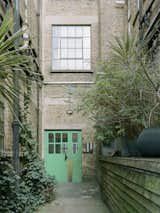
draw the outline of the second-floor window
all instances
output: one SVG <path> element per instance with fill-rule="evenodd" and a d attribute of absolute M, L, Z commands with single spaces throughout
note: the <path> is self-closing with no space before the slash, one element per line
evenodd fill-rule
<path fill-rule="evenodd" d="M 90 26 L 58 26 L 54 25 L 52 29 L 53 40 L 52 45 L 53 45 L 52 52 L 53 50 L 52 61 L 52 69 L 55 70 L 90 70 L 91 68 L 91 53 Z"/>

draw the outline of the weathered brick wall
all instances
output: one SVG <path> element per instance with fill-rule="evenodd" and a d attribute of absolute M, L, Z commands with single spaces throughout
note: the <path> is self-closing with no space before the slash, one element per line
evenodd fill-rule
<path fill-rule="evenodd" d="M 31 46 L 35 51 L 37 55 L 39 50 L 38 43 L 39 32 L 38 31 L 38 17 L 39 13 L 38 6 L 39 0 L 19 0 L 20 6 L 20 13 L 22 25 L 23 27 L 23 24 L 27 23 L 28 29 L 29 34 L 31 42 Z M 11 155 L 12 149 L 12 142 L 13 140 L 12 131 L 13 113 L 11 109 L 12 105 L 10 107 L 6 101 L 4 101 L 4 117 L 5 115 L 4 124 L 4 133 L 5 131 L 4 138 L 4 152 L 10 155 Z M 37 99 L 37 84 L 35 81 L 31 81 L 32 86 L 31 87 L 31 96 L 30 113 L 28 117 L 28 120 L 32 123 L 34 135 L 36 139 L 37 117 L 37 106 L 38 108 Z M 24 92 L 26 89 L 26 87 L 25 83 L 20 81 L 19 80 L 20 88 L 20 92 L 21 90 L 20 97 L 20 104 L 22 111 L 24 107 Z M 3 15 L 6 11 L 5 9 L 4 11 L 4 6 L 3 2 L 4 1 L 0 2 L 0 14 Z M 14 1 L 12 1 L 12 2 L 14 6 Z M 38 58 L 35 59 L 38 61 Z M 36 71 L 36 67 L 35 65 L 35 69 Z"/>
<path fill-rule="evenodd" d="M 114 213 L 121 213 L 119 212 L 125 213 L 129 212 L 131 213 L 135 212 L 136 213 L 148 213 L 146 212 L 155 213 L 160 213 L 160 159 L 135 158 L 128 158 L 112 157 L 114 158 L 108 157 L 110 158 L 101 158 L 99 162 L 100 164 L 100 183 L 102 191 L 103 198 L 105 202 L 109 204 Z"/>
<path fill-rule="evenodd" d="M 40 10 L 39 12 L 40 5 L 39 7 L 40 2 L 37 1 L 39 0 L 20 0 L 20 13 L 22 20 L 22 25 L 25 24 L 27 24 L 28 28 L 27 32 L 29 33 L 30 41 L 31 39 L 31 44 L 32 48 L 34 48 L 36 52 L 37 55 L 39 50 L 38 44 L 39 34 L 38 30 L 39 14 Z"/>
<path fill-rule="evenodd" d="M 39 52 L 39 41 L 40 37 L 39 33 L 40 28 L 39 24 L 40 2 L 39 0 L 21 0 L 19 1 L 20 7 L 20 13 L 22 21 L 22 26 L 25 24 L 27 24 L 27 28 L 26 33 L 28 33 L 30 41 L 31 41 L 30 46 L 31 49 L 34 49 L 35 53 L 35 56 L 32 52 L 33 58 L 34 56 L 38 64 L 39 62 L 39 58 L 38 60 Z M 31 95 L 30 100 L 31 100 L 30 104 L 29 109 L 28 121 L 32 124 L 34 138 L 37 139 L 37 123 L 38 121 L 37 110 L 39 106 L 38 107 L 37 96 L 37 81 L 36 83 L 33 79 L 30 81 L 31 85 Z M 34 71 L 36 71 L 36 66 L 34 66 Z M 25 91 L 25 87 L 24 85 L 24 89 Z M 22 99 L 22 103 L 23 105 L 23 101 Z"/>
<path fill-rule="evenodd" d="M 115 35 L 117 36 L 121 34 L 124 28 L 125 13 L 123 7 L 117 8 L 116 1 L 110 0 L 42 0 L 42 53 L 42 71 L 44 75 L 43 97 L 42 98 L 43 105 L 42 122 L 43 123 L 42 132 L 46 129 L 82 129 L 82 140 L 84 144 L 88 142 L 95 142 L 94 139 L 93 121 L 92 123 L 87 116 L 84 116 L 76 111 L 79 97 L 77 96 L 78 92 L 84 93 L 92 84 L 94 80 L 94 77 L 97 71 L 97 65 L 101 59 L 103 59 L 107 57 L 109 53 L 109 49 L 108 45 Z M 69 25 L 91 25 L 91 66 L 92 68 L 90 73 L 84 72 L 72 72 L 74 73 L 55 72 L 52 69 L 52 24 Z M 87 178 L 95 176 L 96 172 L 95 169 L 96 165 L 96 152 L 94 149 L 94 154 L 83 154 L 82 157 L 83 176 Z M 75 88 L 72 97 L 72 102 L 74 103 L 72 116 L 67 114 L 68 105 L 67 101 L 68 97 L 67 91 L 70 86 Z M 42 141 L 42 157 L 44 154 L 44 141 Z"/>
<path fill-rule="evenodd" d="M 82 114 L 77 112 L 77 105 L 79 97 L 78 93 L 85 91 L 89 87 L 93 80 L 93 73 L 65 73 L 61 72 L 57 73 L 52 72 L 52 24 L 61 24 L 86 25 L 90 24 L 91 26 L 92 53 L 92 70 L 94 73 L 96 63 L 98 56 L 98 17 L 97 0 L 63 0 L 59 1 L 55 0 L 46 0 L 42 2 L 42 25 L 43 23 L 42 31 L 42 71 L 44 75 L 43 97 L 42 98 L 43 106 L 42 121 L 43 125 L 42 130 L 49 129 L 82 129 L 82 137 L 83 143 L 89 142 L 93 142 L 93 135 L 92 122 L 85 117 L 82 116 Z M 83 164 L 82 168 L 83 172 L 83 176 L 87 178 L 95 176 L 95 151 L 94 154 L 83 154 Z M 69 102 L 69 88 L 72 87 L 73 93 L 71 96 L 71 105 Z M 44 154 L 44 140 L 42 140 L 42 157 Z M 66 112 L 70 109 L 73 109 L 73 114 L 70 115 Z"/>
<path fill-rule="evenodd" d="M 100 51 L 100 56 L 102 60 L 104 60 L 109 57 L 110 53 L 110 43 L 114 42 L 115 41 L 115 37 L 121 37 L 125 35 L 126 25 L 127 16 L 127 12 L 124 4 L 121 5 L 117 4 L 115 0 L 99 0 L 99 31 L 100 41 L 99 45 Z"/>

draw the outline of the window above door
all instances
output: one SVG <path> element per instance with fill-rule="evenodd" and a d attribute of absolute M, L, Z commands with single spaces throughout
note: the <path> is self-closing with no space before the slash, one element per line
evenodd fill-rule
<path fill-rule="evenodd" d="M 52 70 L 55 71 L 59 70 L 60 71 L 75 71 L 80 70 L 84 71 L 86 70 L 87 71 L 91 69 L 91 39 L 90 26 L 75 26 L 63 25 L 57 26 L 59 25 L 53 25 L 52 28 Z"/>

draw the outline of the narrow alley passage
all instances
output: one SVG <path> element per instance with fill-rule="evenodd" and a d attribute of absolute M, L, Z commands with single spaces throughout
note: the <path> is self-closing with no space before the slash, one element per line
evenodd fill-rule
<path fill-rule="evenodd" d="M 94 183 L 87 182 L 87 183 L 76 184 L 70 183 L 58 185 L 57 188 L 56 200 L 49 204 L 41 208 L 37 213 L 108 213 L 110 212 L 108 208 L 106 206 L 101 199 L 98 184 Z"/>

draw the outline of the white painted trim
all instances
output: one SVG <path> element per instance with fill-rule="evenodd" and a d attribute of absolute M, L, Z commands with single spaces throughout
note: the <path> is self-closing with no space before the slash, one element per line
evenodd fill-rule
<path fill-rule="evenodd" d="M 43 82 L 44 85 L 59 85 L 72 84 L 94 84 L 94 82 L 88 82 L 86 81 L 82 82 L 84 81 L 80 82 L 76 81 L 77 82 Z"/>
<path fill-rule="evenodd" d="M 116 3 L 116 7 L 124 7 L 125 3 L 125 0 L 116 0 L 115 3 Z"/>
<path fill-rule="evenodd" d="M 125 4 L 125 0 L 116 0 L 116 4 Z"/>

